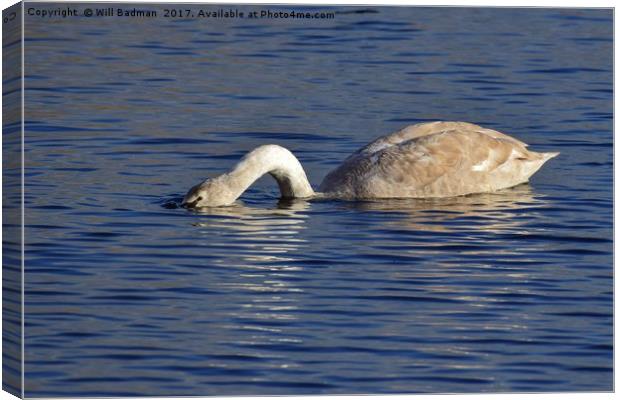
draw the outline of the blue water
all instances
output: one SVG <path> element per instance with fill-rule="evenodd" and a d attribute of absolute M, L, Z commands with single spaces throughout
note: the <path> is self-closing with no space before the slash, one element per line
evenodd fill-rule
<path fill-rule="evenodd" d="M 26 169 L 25 394 L 31 396 L 192 395 L 598 391 L 612 391 L 612 118 L 612 10 L 538 9 L 321 7 L 337 14 L 330 20 L 252 20 L 78 18 L 43 19 L 26 15 Z M 279 202 L 277 185 L 270 177 L 262 178 L 235 206 L 201 213 L 173 207 L 193 184 L 228 170 L 244 153 L 261 144 L 278 143 L 297 154 L 314 186 L 346 156 L 374 138 L 411 124 L 431 120 L 465 120 L 505 132 L 529 143 L 534 151 L 561 151 L 527 184 L 497 193 L 440 200 L 394 200 L 370 202 L 316 201 Z M 215 10 L 220 7 L 192 5 L 183 8 Z M 240 7 L 248 12 L 266 7 Z"/>

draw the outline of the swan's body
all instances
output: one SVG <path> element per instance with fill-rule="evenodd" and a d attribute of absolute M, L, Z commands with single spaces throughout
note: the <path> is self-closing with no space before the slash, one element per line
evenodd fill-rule
<path fill-rule="evenodd" d="M 450 197 L 475 193 L 490 192 L 514 186 L 525 182 L 548 160 L 559 153 L 538 153 L 527 150 L 527 144 L 502 133 L 465 122 L 434 122 L 411 125 L 395 133 L 379 138 L 351 155 L 337 168 L 329 173 L 320 185 L 320 194 L 325 197 L 347 199 L 408 198 Z M 206 181 L 192 188 L 182 202 L 189 207 L 204 207 L 230 205 L 257 179 L 266 173 L 270 173 L 278 182 L 283 198 L 306 198 L 318 195 L 312 189 L 300 164 L 290 151 L 276 145 L 265 145 L 257 148 L 244 157 L 231 172 Z"/>

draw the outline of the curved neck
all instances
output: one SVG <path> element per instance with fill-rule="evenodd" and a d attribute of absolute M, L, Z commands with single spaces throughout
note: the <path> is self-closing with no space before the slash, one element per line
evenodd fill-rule
<path fill-rule="evenodd" d="M 301 198 L 313 196 L 315 194 L 300 163 L 297 159 L 289 150 L 277 145 L 264 145 L 255 149 L 246 155 L 234 168 L 231 172 L 220 177 L 227 185 L 231 193 L 236 199 L 250 186 L 258 179 L 265 174 L 268 173 L 275 178 L 279 186 L 282 198 Z"/>

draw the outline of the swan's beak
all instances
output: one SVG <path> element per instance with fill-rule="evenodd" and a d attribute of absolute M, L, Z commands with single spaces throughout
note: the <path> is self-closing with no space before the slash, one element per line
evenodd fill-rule
<path fill-rule="evenodd" d="M 195 201 L 190 202 L 186 201 L 186 199 L 183 200 L 181 204 L 181 207 L 188 208 L 195 208 L 197 205 L 202 199 L 202 197 L 199 197 L 194 200 Z"/>

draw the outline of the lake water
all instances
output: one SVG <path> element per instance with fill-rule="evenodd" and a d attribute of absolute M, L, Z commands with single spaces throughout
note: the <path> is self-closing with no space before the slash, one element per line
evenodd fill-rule
<path fill-rule="evenodd" d="M 31 396 L 332 394 L 355 393 L 610 391 L 613 385 L 612 148 L 612 10 L 339 7 L 235 7 L 241 11 L 289 9 L 336 12 L 329 20 L 165 18 L 162 5 L 139 8 L 158 11 L 158 18 L 76 17 L 47 19 L 26 15 L 26 167 L 25 394 Z M 534 151 L 561 151 L 526 185 L 498 193 L 439 200 L 394 200 L 370 202 L 320 201 L 278 202 L 278 187 L 270 177 L 260 179 L 235 206 L 199 213 L 175 207 L 188 189 L 206 177 L 221 174 L 255 146 L 276 142 L 297 154 L 315 189 L 328 171 L 370 140 L 416 122 L 461 119 L 505 132 L 529 143 Z M 191 5 L 180 8 L 214 11 L 222 7 Z M 38 10 L 57 6 L 29 3 Z"/>

